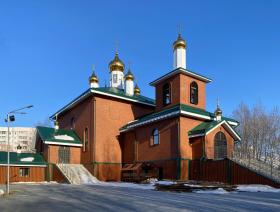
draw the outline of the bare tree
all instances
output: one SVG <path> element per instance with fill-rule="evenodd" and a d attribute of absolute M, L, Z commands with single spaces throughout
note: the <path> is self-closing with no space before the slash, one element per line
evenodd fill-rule
<path fill-rule="evenodd" d="M 271 111 L 267 112 L 262 104 L 258 104 L 254 105 L 251 109 L 245 104 L 241 103 L 233 113 L 234 117 L 240 122 L 240 124 L 237 129 L 240 134 L 243 140 L 237 144 L 235 148 L 235 155 L 241 158 L 245 158 L 249 160 L 254 159 L 268 163 L 271 168 L 271 172 L 273 167 L 279 167 L 280 165 L 280 125 L 280 114 L 278 108 L 275 108 Z"/>

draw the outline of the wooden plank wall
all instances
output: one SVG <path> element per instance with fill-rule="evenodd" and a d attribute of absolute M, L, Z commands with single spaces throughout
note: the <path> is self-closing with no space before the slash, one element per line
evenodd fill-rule
<path fill-rule="evenodd" d="M 19 169 L 21 168 L 25 168 L 25 167 L 10 166 L 10 182 L 40 182 L 45 181 L 45 167 L 26 167 L 26 168 L 30 168 L 30 175 L 27 177 L 20 177 L 19 174 Z M 0 184 L 5 184 L 7 179 L 6 180 L 7 172 L 7 167 L 5 166 L 0 166 Z"/>
<path fill-rule="evenodd" d="M 210 160 L 205 161 L 195 160 L 190 161 L 191 168 L 190 166 L 190 179 L 193 180 L 205 181 L 214 182 L 219 182 L 233 184 L 261 184 L 268 185 L 274 187 L 280 188 L 280 184 L 271 180 L 268 178 L 259 174 L 232 161 L 228 159 L 216 161 Z"/>

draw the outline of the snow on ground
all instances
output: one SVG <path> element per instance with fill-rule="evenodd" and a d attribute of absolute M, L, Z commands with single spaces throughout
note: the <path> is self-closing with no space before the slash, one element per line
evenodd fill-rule
<path fill-rule="evenodd" d="M 192 191 L 195 193 L 210 194 L 226 194 L 230 193 L 228 192 L 222 188 L 217 188 L 219 189 L 211 190 L 200 190 Z"/>
<path fill-rule="evenodd" d="M 54 181 L 43 181 L 41 182 L 13 182 L 10 184 L 32 184 L 36 185 L 47 184 L 58 184 L 58 182 Z"/>
<path fill-rule="evenodd" d="M 255 184 L 257 185 L 251 184 L 253 185 L 238 185 L 237 188 L 238 191 L 247 192 L 272 192 L 277 193 L 275 192 L 280 192 L 280 189 L 274 188 L 270 186 L 266 185 L 259 185 Z"/>
<path fill-rule="evenodd" d="M 4 190 L 0 189 L 0 196 L 4 194 Z"/>

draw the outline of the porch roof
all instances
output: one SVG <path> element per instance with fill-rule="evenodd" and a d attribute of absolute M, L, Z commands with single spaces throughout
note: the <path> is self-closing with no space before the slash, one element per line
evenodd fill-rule
<path fill-rule="evenodd" d="M 41 166 L 45 167 L 47 164 L 42 155 L 38 153 L 22 153 L 10 152 L 10 165 L 13 166 Z M 0 165 L 7 165 L 7 154 L 9 153 L 1 151 L 0 154 Z"/>
<path fill-rule="evenodd" d="M 202 123 L 195 127 L 191 130 L 188 133 L 189 138 L 194 137 L 204 136 L 208 134 L 213 130 L 222 125 L 222 126 L 226 128 L 231 135 L 235 140 L 240 141 L 241 139 L 240 135 L 238 134 L 226 120 L 221 120 L 223 121 L 207 121 Z"/>
<path fill-rule="evenodd" d="M 44 144 L 64 145 L 65 146 L 76 146 L 81 147 L 82 145 L 82 143 L 80 139 L 76 133 L 72 130 L 62 129 L 57 129 L 57 130 L 53 128 L 47 127 L 38 126 L 37 129 L 38 133 Z"/>
<path fill-rule="evenodd" d="M 202 109 L 183 104 L 178 104 L 174 106 L 161 111 L 152 113 L 144 116 L 136 120 L 130 122 L 125 125 L 121 128 L 120 127 L 120 132 L 124 132 L 134 128 L 140 126 L 153 122 L 173 117 L 177 116 L 182 115 L 199 119 L 209 121 L 215 121 L 215 114 Z M 230 125 L 237 126 L 239 123 L 235 120 L 230 118 L 224 117 L 221 119 L 227 121 Z"/>

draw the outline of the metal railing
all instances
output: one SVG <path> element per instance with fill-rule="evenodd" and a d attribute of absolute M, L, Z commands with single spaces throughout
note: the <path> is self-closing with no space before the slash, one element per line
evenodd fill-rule
<path fill-rule="evenodd" d="M 57 165 L 62 172 L 70 183 L 73 184 L 77 184 L 76 180 L 75 179 L 73 171 L 69 165 L 67 164 L 60 163 L 58 164 Z"/>

